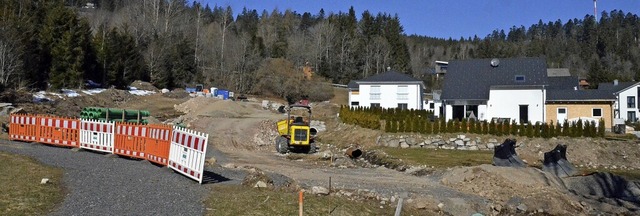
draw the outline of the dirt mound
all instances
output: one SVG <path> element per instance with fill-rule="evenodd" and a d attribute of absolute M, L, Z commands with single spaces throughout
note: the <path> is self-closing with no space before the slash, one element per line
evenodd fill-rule
<path fill-rule="evenodd" d="M 113 105 L 119 105 L 125 103 L 130 100 L 134 98 L 134 95 L 130 94 L 129 92 L 125 90 L 112 89 L 108 89 L 106 90 L 93 96 L 92 98 L 94 98 L 99 101 L 104 101 L 113 103 Z"/>
<path fill-rule="evenodd" d="M 155 91 L 156 93 L 158 90 L 158 88 L 157 88 L 150 83 L 149 82 L 145 82 L 140 80 L 137 80 L 130 84 L 131 87 L 134 87 L 139 90 Z"/>
<path fill-rule="evenodd" d="M 186 92 L 186 90 L 181 88 L 177 88 L 167 93 L 163 93 L 163 96 L 171 98 L 186 98 L 190 96 L 188 92 Z"/>
<path fill-rule="evenodd" d="M 28 92 L 24 91 L 18 91 L 11 89 L 10 89 L 0 93 L 0 102 L 5 103 L 25 103 L 32 102 L 33 100 L 33 95 Z"/>
<path fill-rule="evenodd" d="M 519 205 L 523 204 L 533 210 L 542 209 L 546 212 L 552 214 L 560 214 L 575 213 L 583 211 L 582 206 L 564 191 L 560 190 L 563 186 L 562 180 L 548 173 L 545 173 L 535 168 L 522 168 L 500 167 L 489 165 L 481 165 L 481 166 L 458 168 L 444 174 L 441 180 L 443 184 L 454 188 L 463 192 L 475 194 L 489 199 L 500 205 L 507 207 L 503 210 L 509 212 L 509 209 L 515 210 Z"/>
<path fill-rule="evenodd" d="M 244 116 L 250 114 L 254 108 L 248 106 L 246 103 L 227 100 L 222 100 L 214 98 L 196 97 L 191 99 L 184 103 L 175 106 L 176 110 L 183 112 L 191 116 L 200 116 L 216 118 L 236 118 Z"/>

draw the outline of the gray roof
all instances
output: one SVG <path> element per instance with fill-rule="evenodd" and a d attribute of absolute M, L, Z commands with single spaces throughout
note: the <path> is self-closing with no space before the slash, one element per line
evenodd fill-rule
<path fill-rule="evenodd" d="M 347 86 L 348 89 L 353 90 L 359 89 L 359 85 L 357 84 L 355 80 L 353 80 L 349 82 Z"/>
<path fill-rule="evenodd" d="M 445 78 L 442 97 L 443 100 L 457 99 L 462 100 L 488 100 L 491 86 L 497 85 L 506 86 L 511 85 L 515 86 L 526 85 L 530 86 L 537 85 L 548 85 L 546 62 L 544 58 L 506 58 L 499 59 L 500 63 L 497 67 L 490 66 L 491 59 L 482 59 L 458 60 L 449 62 L 447 77 Z M 519 82 L 515 80 L 516 75 L 521 75 L 525 77 L 525 81 Z"/>
<path fill-rule="evenodd" d="M 576 88 L 579 87 L 579 81 L 578 77 L 574 76 L 562 76 L 558 77 L 548 77 L 549 85 L 546 89 L 562 89 L 573 90 L 575 86 Z"/>
<path fill-rule="evenodd" d="M 547 72 L 548 77 L 560 77 L 571 76 L 570 72 L 568 68 L 549 68 L 548 67 Z"/>
<path fill-rule="evenodd" d="M 386 72 L 374 75 L 361 80 L 353 80 L 348 83 L 347 87 L 352 90 L 359 89 L 359 84 L 362 83 L 415 83 L 420 84 L 424 89 L 424 83 L 422 80 L 418 79 L 406 74 L 391 70 Z"/>
<path fill-rule="evenodd" d="M 599 83 L 598 86 L 598 90 L 600 90 L 607 91 L 612 93 L 616 93 L 625 89 L 637 83 L 638 82 L 618 82 L 617 86 L 616 84 L 615 86 L 614 83 L 609 82 L 611 83 Z"/>
<path fill-rule="evenodd" d="M 615 95 L 610 92 L 596 89 L 594 90 L 561 90 L 555 89 L 557 90 L 548 90 L 546 98 L 547 101 L 615 101 L 616 99 Z"/>
<path fill-rule="evenodd" d="M 421 82 L 421 80 L 417 79 L 406 74 L 391 70 L 386 72 L 374 75 L 361 80 L 357 80 L 357 82 Z"/>

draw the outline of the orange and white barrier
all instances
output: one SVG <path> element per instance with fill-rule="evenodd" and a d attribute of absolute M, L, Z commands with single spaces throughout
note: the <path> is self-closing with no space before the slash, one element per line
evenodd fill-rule
<path fill-rule="evenodd" d="M 204 163 L 208 139 L 208 134 L 201 133 L 196 131 L 174 127 L 173 132 L 170 150 L 168 166 L 173 169 L 201 183 L 203 178 L 204 170 Z"/>
<path fill-rule="evenodd" d="M 204 175 L 204 164 L 208 140 L 208 134 L 166 125 L 142 125 L 131 123 L 112 123 L 103 121 L 87 120 L 50 116 L 21 114 L 10 114 L 9 139 L 31 142 L 37 142 L 67 147 L 76 147 L 115 154 L 147 160 L 158 164 L 167 166 L 201 183 Z"/>
<path fill-rule="evenodd" d="M 39 127 L 37 132 L 38 142 L 43 143 L 61 146 L 74 147 L 78 147 L 79 143 L 79 120 L 75 119 L 59 117 L 51 116 L 39 116 L 38 119 Z"/>
<path fill-rule="evenodd" d="M 146 159 L 152 162 L 166 166 L 168 165 L 168 161 L 171 142 L 172 127 L 168 125 L 149 125 L 145 126 L 149 129 L 148 135 L 147 135 L 144 148 L 145 152 Z"/>
<path fill-rule="evenodd" d="M 144 146 L 145 138 L 147 135 L 147 128 L 145 125 L 141 125 L 130 123 L 116 123 L 115 139 L 114 148 L 114 153 L 120 155 L 136 158 L 145 159 L 145 153 Z"/>
<path fill-rule="evenodd" d="M 33 141 L 37 141 L 37 131 L 39 127 L 36 116 L 27 115 L 23 114 L 10 114 L 9 132 L 9 136 L 10 140 Z"/>
<path fill-rule="evenodd" d="M 95 120 L 91 120 L 81 119 L 80 138 L 80 148 L 88 149 L 102 152 L 113 153 L 114 149 L 114 132 L 115 124 L 112 122 L 101 121 Z"/>

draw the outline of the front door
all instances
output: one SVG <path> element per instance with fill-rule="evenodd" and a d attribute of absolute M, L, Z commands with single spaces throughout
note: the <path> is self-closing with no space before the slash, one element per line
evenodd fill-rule
<path fill-rule="evenodd" d="M 520 122 L 521 124 L 528 123 L 529 119 L 528 118 L 529 115 L 528 110 L 528 105 L 520 105 L 519 108 L 519 116 Z"/>
<path fill-rule="evenodd" d="M 463 105 L 456 105 L 452 106 L 452 119 L 456 119 L 460 121 L 465 118 L 464 107 Z"/>
<path fill-rule="evenodd" d="M 567 109 L 565 108 L 558 108 L 557 111 L 557 122 L 561 124 L 566 120 L 567 120 Z"/>

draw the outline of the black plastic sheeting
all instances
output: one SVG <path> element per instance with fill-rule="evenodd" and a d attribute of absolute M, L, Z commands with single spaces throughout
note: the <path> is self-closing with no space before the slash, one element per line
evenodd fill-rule
<path fill-rule="evenodd" d="M 494 148 L 493 165 L 497 166 L 506 167 L 526 167 L 526 164 L 519 157 L 515 151 L 515 147 L 516 141 L 515 139 L 506 139 L 503 143 L 499 145 Z"/>
<path fill-rule="evenodd" d="M 575 175 L 577 172 L 576 168 L 567 160 L 566 156 L 566 152 L 567 146 L 558 144 L 553 150 L 545 153 L 544 152 L 543 171 L 551 173 L 559 177 L 566 177 Z"/>

